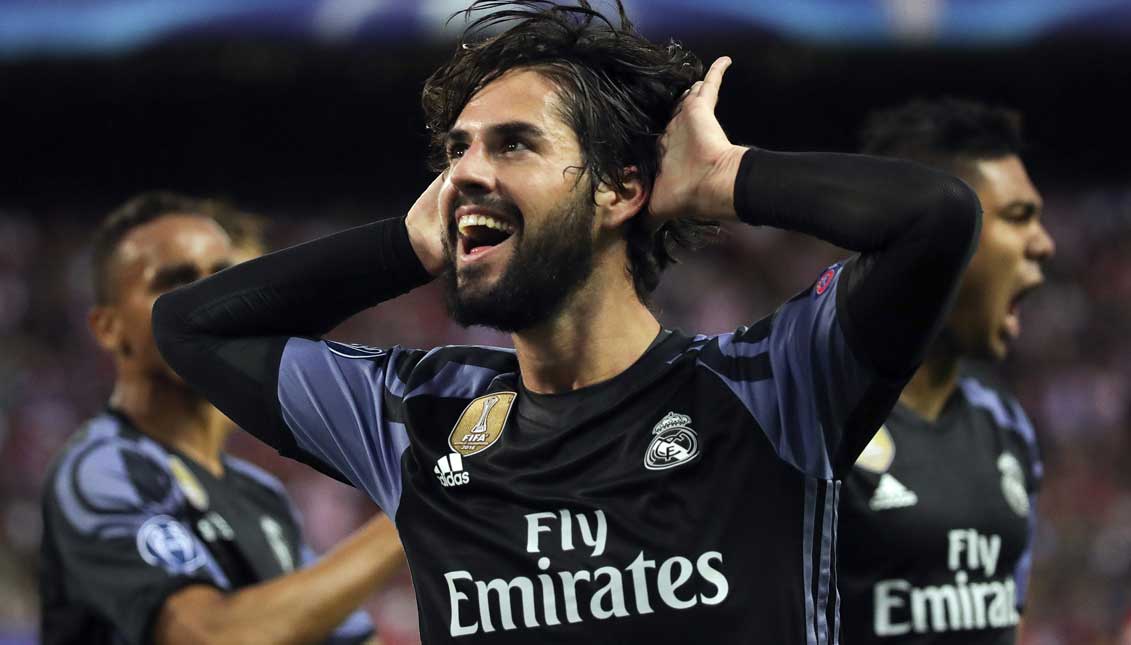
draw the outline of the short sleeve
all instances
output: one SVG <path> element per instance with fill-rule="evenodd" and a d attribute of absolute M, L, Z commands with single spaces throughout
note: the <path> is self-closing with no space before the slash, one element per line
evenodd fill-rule
<path fill-rule="evenodd" d="M 885 380 L 854 352 L 846 337 L 837 296 L 844 265 L 838 264 L 827 268 L 812 286 L 789 301 L 768 318 L 730 334 L 720 335 L 702 349 L 700 361 L 717 373 L 753 416 L 781 458 L 809 476 L 828 479 L 840 476 L 850 468 L 898 398 L 903 381 Z"/>
<path fill-rule="evenodd" d="M 112 623 L 128 643 L 150 643 L 150 631 L 161 607 L 171 594 L 186 586 L 200 583 L 224 589 L 229 583 L 209 552 L 188 526 L 175 516 L 175 509 L 181 506 L 180 492 L 169 481 L 167 474 L 140 450 L 120 442 L 106 441 L 67 453 L 45 493 L 44 501 L 47 536 L 56 548 L 69 593 Z"/>
<path fill-rule="evenodd" d="M 425 352 L 398 348 L 379 349 L 292 337 L 285 346 L 279 368 L 278 395 L 282 417 L 295 439 L 298 449 L 310 457 L 334 469 L 343 479 L 366 493 L 393 519 L 397 513 L 401 492 L 401 456 L 409 444 L 403 411 L 407 376 Z"/>

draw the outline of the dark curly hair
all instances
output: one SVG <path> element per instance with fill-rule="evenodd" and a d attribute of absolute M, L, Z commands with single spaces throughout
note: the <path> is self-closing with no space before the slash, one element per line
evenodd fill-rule
<path fill-rule="evenodd" d="M 650 190 L 660 166 L 659 141 L 685 90 L 704 76 L 703 64 L 695 55 L 674 41 L 663 45 L 651 42 L 637 32 L 619 0 L 614 0 L 618 19 L 614 22 L 583 0 L 568 6 L 548 0 L 478 0 L 452 18 L 463 14 L 468 21 L 452 58 L 426 81 L 421 100 L 432 139 L 432 162 L 437 172 L 447 167 L 443 139 L 475 92 L 514 68 L 534 68 L 557 86 L 560 96 L 562 117 L 579 139 L 585 169 L 594 192 L 601 182 L 623 190 L 627 167 L 632 166 Z M 718 232 L 718 223 L 691 217 L 669 221 L 654 230 L 644 217 L 634 217 L 627 225 L 628 270 L 638 296 L 645 302 L 659 283 L 660 273 L 675 260 L 676 250 L 699 248 Z"/>
<path fill-rule="evenodd" d="M 896 107 L 875 112 L 869 116 L 861 134 L 861 153 L 901 158 L 919 162 L 958 174 L 965 174 L 971 162 L 980 159 L 996 159 L 1013 154 L 1020 154 L 1023 148 L 1021 116 L 1017 111 L 966 99 L 948 97 L 937 100 L 917 99 Z"/>

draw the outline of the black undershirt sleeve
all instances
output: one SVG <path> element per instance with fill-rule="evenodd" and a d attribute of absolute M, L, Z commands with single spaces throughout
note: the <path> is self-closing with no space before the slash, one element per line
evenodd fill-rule
<path fill-rule="evenodd" d="M 158 348 L 170 366 L 238 425 L 286 455 L 297 456 L 295 441 L 283 421 L 276 392 L 280 358 L 289 337 L 320 337 L 352 315 L 428 282 L 431 278 L 413 251 L 403 217 L 371 223 L 242 263 L 160 297 L 153 308 L 153 326 Z"/>
<path fill-rule="evenodd" d="M 853 350 L 884 377 L 907 378 L 922 361 L 929 344 L 940 329 L 964 269 L 974 250 L 981 224 L 981 209 L 975 192 L 958 178 L 911 162 L 859 155 L 826 153 L 783 153 L 751 148 L 743 157 L 736 180 L 734 199 L 738 217 L 748 224 L 765 225 L 809 234 L 860 254 L 845 266 L 838 291 L 838 310 L 842 328 Z"/>

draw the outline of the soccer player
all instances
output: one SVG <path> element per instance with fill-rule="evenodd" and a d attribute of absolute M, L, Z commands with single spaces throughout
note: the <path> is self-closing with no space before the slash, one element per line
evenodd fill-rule
<path fill-rule="evenodd" d="M 1020 116 L 1015 112 L 965 100 L 916 101 L 872 116 L 864 134 L 864 152 L 918 161 L 958 175 L 975 188 L 985 213 L 978 248 L 960 284 L 955 306 L 884 426 L 879 430 L 846 479 L 842 495 L 840 575 L 846 643 L 1014 643 L 1026 586 L 1036 511 L 1034 496 L 1042 473 L 1033 430 L 1017 400 L 963 367 L 963 359 L 1002 360 L 1021 329 L 1018 302 L 1043 281 L 1041 263 L 1053 254 L 1055 245 L 1041 222 L 1041 199 L 1021 160 Z"/>
<path fill-rule="evenodd" d="M 372 624 L 356 607 L 400 564 L 400 547 L 389 520 L 374 519 L 317 563 L 303 540 L 299 522 L 280 482 L 261 470 L 221 451 L 231 424 L 217 422 L 215 409 L 170 370 L 156 351 L 149 319 L 153 300 L 166 291 L 228 266 L 234 253 L 228 238 L 213 218 L 227 208 L 221 204 L 164 193 L 150 193 L 131 200 L 104 221 L 94 242 L 93 269 L 96 303 L 89 318 L 96 340 L 113 356 L 117 375 L 108 410 L 89 421 L 64 449 L 49 473 L 43 501 L 44 523 L 41 569 L 43 643 L 359 643 L 374 638 Z"/>
<path fill-rule="evenodd" d="M 483 2 L 454 55 L 426 83 L 423 102 L 444 169 L 403 218 L 383 220 L 256 259 L 159 298 L 152 313 L 159 347 L 174 369 L 246 429 L 279 450 L 364 489 L 396 521 L 413 574 L 424 642 L 558 643 L 831 642 L 839 630 L 834 576 L 838 483 L 885 417 L 939 325 L 976 238 L 980 215 L 975 195 L 961 180 L 914 164 L 852 155 L 779 153 L 731 145 L 713 112 L 728 58 L 717 60 L 704 77 L 699 60 L 677 44 L 653 44 L 639 35 L 623 13 L 609 21 L 585 4 Z M 709 231 L 720 218 L 802 231 L 859 251 L 766 319 L 721 336 L 691 336 L 662 328 L 646 304 L 672 251 Z M 367 348 L 319 338 L 346 317 L 428 282 L 442 275 L 454 320 L 510 331 L 515 350 L 485 347 Z"/>

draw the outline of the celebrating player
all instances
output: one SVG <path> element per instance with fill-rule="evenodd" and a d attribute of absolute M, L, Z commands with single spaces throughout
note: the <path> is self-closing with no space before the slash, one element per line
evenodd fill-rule
<path fill-rule="evenodd" d="M 1035 514 L 1034 495 L 1042 472 L 1032 427 L 1016 400 L 967 372 L 959 362 L 963 359 L 1002 360 L 1020 332 L 1018 301 L 1043 281 L 1041 263 L 1053 254 L 1054 244 L 1040 220 L 1042 202 L 1021 161 L 1020 118 L 1015 112 L 967 101 L 950 99 L 933 102 L 918 101 L 874 115 L 865 131 L 864 152 L 923 162 L 962 177 L 976 190 L 985 214 L 977 250 L 961 282 L 953 311 L 892 413 L 845 480 L 841 514 L 841 583 L 846 641 L 853 643 L 1013 643 L 1026 587 Z"/>
<path fill-rule="evenodd" d="M 373 626 L 357 606 L 401 563 L 400 547 L 391 523 L 384 517 L 374 520 L 317 563 L 303 540 L 298 520 L 279 481 L 257 468 L 220 451 L 231 426 L 162 362 L 151 335 L 150 312 L 154 299 L 166 291 L 228 266 L 234 252 L 214 217 L 232 215 L 223 204 L 152 192 L 131 200 L 105 220 L 95 240 L 93 274 L 97 302 L 89 321 L 99 343 L 113 355 L 117 376 L 108 410 L 93 419 L 71 440 L 51 470 L 45 492 L 41 574 L 43 643 L 311 643 L 359 643 L 373 638 Z"/>
<path fill-rule="evenodd" d="M 173 367 L 245 428 L 281 451 L 365 489 L 397 523 L 413 573 L 424 641 L 527 643 L 831 642 L 839 630 L 834 572 L 837 478 L 848 471 L 895 401 L 941 321 L 978 232 L 979 210 L 974 194 L 961 180 L 914 164 L 851 155 L 778 153 L 732 145 L 713 114 L 728 58 L 717 60 L 704 77 L 698 59 L 677 44 L 653 44 L 636 33 L 624 13 L 609 21 L 588 6 L 483 2 L 455 54 L 425 85 L 424 104 L 443 170 L 403 219 L 378 221 L 240 265 L 158 299 L 153 313 L 159 348 Z M 711 231 L 716 218 L 799 230 L 859 251 L 768 318 L 731 334 L 690 337 L 661 327 L 646 303 L 673 251 Z M 425 283 L 442 274 L 454 319 L 510 331 L 515 348 L 374 349 L 318 339 L 346 317 Z"/>

